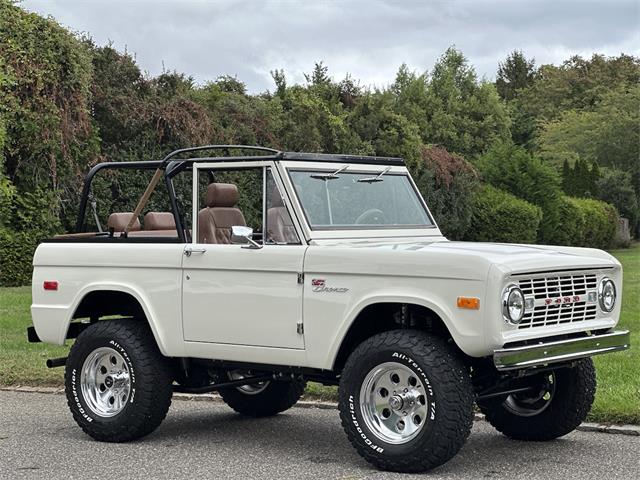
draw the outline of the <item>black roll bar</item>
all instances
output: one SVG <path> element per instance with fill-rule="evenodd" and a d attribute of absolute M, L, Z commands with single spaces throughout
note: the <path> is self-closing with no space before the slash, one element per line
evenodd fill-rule
<path fill-rule="evenodd" d="M 239 145 L 207 145 L 203 146 L 199 146 L 180 149 L 173 151 L 164 157 L 162 164 L 164 167 L 168 161 L 177 155 L 191 152 L 209 150 L 224 150 L 235 149 L 268 152 L 276 156 L 282 156 L 283 152 L 275 149 L 257 146 Z"/>
<path fill-rule="evenodd" d="M 75 232 L 79 233 L 83 231 L 87 203 L 93 177 L 100 171 L 104 169 L 134 169 L 147 170 L 160 169 L 164 170 L 171 159 L 181 154 L 199 151 L 214 150 L 231 150 L 229 149 L 256 151 L 266 152 L 270 153 L 272 157 L 279 158 L 283 156 L 283 152 L 278 150 L 265 147 L 245 145 L 205 145 L 174 150 L 165 156 L 162 160 L 148 161 L 118 162 L 106 162 L 98 164 L 91 168 L 87 175 L 83 186 L 76 225 Z M 173 172 L 181 170 L 176 168 L 172 168 Z M 179 159 L 174 161 L 179 164 L 182 163 Z M 187 161 L 191 159 L 185 159 L 182 161 Z M 176 202 L 172 201 L 172 205 Z M 180 223 L 178 219 L 177 224 Z"/>

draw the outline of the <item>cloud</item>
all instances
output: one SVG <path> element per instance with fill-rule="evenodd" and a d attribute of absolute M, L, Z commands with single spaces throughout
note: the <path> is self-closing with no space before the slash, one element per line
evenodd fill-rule
<path fill-rule="evenodd" d="M 123 1 L 24 0 L 23 7 L 54 18 L 74 31 L 89 33 L 99 45 L 113 41 L 115 47 L 134 53 L 141 67 L 154 76 L 164 69 L 181 71 L 203 83 L 224 74 L 237 75 L 253 93 L 274 88 L 269 71 L 283 67 L 290 82 L 301 82 L 317 61 L 324 61 L 333 77 L 340 79 L 349 73 L 363 84 L 382 86 L 392 82 L 399 65 L 405 63 L 417 71 L 429 70 L 448 46 L 455 45 L 467 56 L 480 76 L 493 78 L 499 62 L 513 49 L 519 49 L 538 63 L 558 63 L 574 54 L 589 56 L 595 52 L 613 56 L 622 53 L 640 55 L 639 4 L 635 1 L 508 1 L 494 0 L 472 1 L 411 1 L 377 0 L 360 1 L 316 0 L 312 2 L 289 0 L 253 1 L 249 0 Z"/>

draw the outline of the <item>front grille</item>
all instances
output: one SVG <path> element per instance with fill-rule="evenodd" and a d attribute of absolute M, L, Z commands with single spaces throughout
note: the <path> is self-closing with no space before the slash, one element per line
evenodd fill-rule
<path fill-rule="evenodd" d="M 597 277 L 595 273 L 579 274 L 560 274 L 552 276 L 522 279 L 517 282 L 525 297 L 534 297 L 534 309 L 526 311 L 522 321 L 518 325 L 518 329 L 524 329 L 543 326 L 548 326 L 592 320 L 596 318 L 597 308 L 596 304 L 586 301 L 587 292 L 595 291 L 597 286 Z M 579 295 L 581 301 L 573 301 L 569 303 L 556 304 L 555 302 L 548 303 L 549 299 L 572 298 Z"/>

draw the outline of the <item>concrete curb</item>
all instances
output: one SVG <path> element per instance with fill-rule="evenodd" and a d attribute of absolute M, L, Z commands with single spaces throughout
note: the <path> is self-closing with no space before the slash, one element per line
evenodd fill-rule
<path fill-rule="evenodd" d="M 640 426 L 634 425 L 618 425 L 584 422 L 576 429 L 580 431 L 634 436 L 640 436 Z M 44 387 L 14 386 L 10 387 L 4 386 L 0 386 L 0 391 L 7 391 L 25 393 L 30 393 L 53 394 L 60 395 L 64 394 L 64 388 L 60 387 Z M 182 393 L 174 393 L 173 398 L 180 401 L 209 401 L 217 403 L 223 403 L 221 397 L 214 393 L 197 395 Z M 302 399 L 294 407 L 299 408 L 337 409 L 337 403 L 333 402 L 325 401 L 308 400 Z M 484 421 L 484 415 L 477 412 L 474 416 L 474 421 Z"/>

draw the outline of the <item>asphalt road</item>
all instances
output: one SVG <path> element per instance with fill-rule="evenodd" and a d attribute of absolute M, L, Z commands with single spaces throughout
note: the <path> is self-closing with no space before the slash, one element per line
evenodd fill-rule
<path fill-rule="evenodd" d="M 0 479 L 162 479 L 229 479 L 234 478 L 321 479 L 410 478 L 414 476 L 378 472 L 361 459 L 348 443 L 340 425 L 337 411 L 312 408 L 295 408 L 275 417 L 257 420 L 242 418 L 220 403 L 205 401 L 174 401 L 167 419 L 156 432 L 143 440 L 127 444 L 106 444 L 90 440 L 74 423 L 67 409 L 64 395 L 57 395 L 0 391 Z M 427 478 L 460 479 L 474 478 L 497 479 L 627 479 L 638 478 L 640 467 L 640 437 L 584 432 L 575 432 L 563 439 L 547 443 L 525 443 L 508 440 L 494 431 L 484 422 L 477 422 L 464 449 L 449 463 L 431 472 Z"/>

